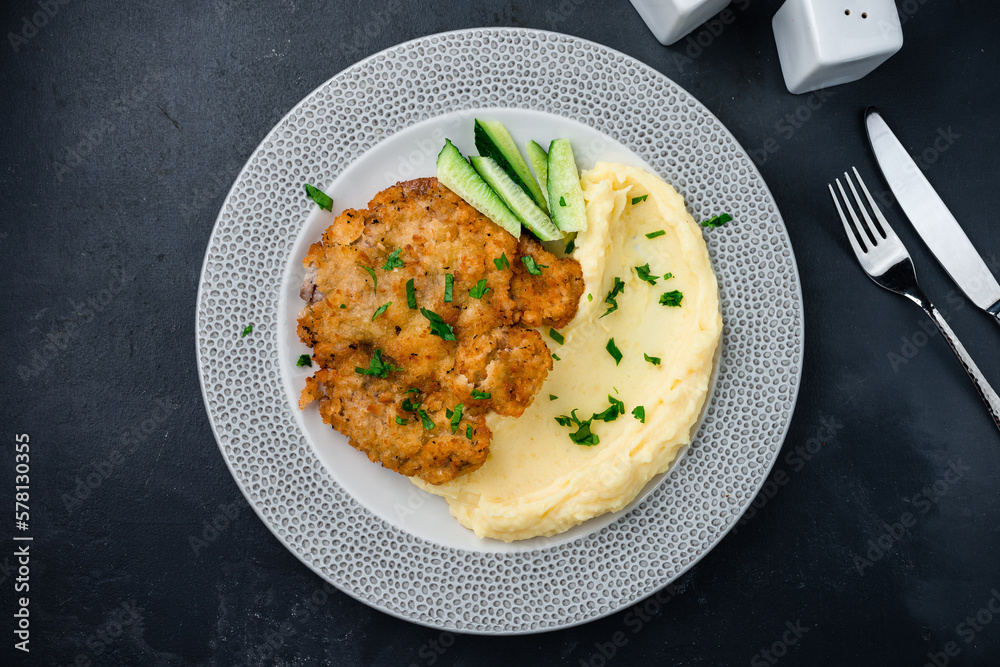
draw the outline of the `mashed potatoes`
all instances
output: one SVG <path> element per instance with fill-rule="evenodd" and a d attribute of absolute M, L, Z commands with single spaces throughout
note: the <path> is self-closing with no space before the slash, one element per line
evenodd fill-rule
<path fill-rule="evenodd" d="M 494 434 L 489 456 L 482 468 L 438 487 L 415 481 L 421 488 L 446 498 L 454 518 L 480 536 L 509 541 L 560 533 L 592 517 L 626 506 L 652 477 L 668 468 L 682 446 L 688 443 L 706 398 L 713 361 L 722 326 L 716 280 L 699 226 L 686 211 L 682 197 L 661 179 L 641 169 L 599 162 L 594 169 L 583 173 L 581 181 L 587 206 L 588 229 L 577 237 L 574 256 L 582 266 L 586 287 L 575 319 L 559 333 L 565 338 L 560 345 L 545 331 L 545 339 L 558 359 L 533 403 L 520 418 L 495 417 L 490 425 Z M 575 410 L 582 420 L 609 408 L 609 395 L 624 403 L 625 412 L 612 422 L 595 420 L 590 427 L 601 441 L 595 446 L 576 445 L 568 436 L 578 428 L 559 425 L 555 418 Z M 624 291 L 616 296 L 618 309 L 601 318 L 610 305 L 604 301 L 618 277 L 625 282 Z M 677 290 L 684 294 L 679 308 L 660 304 L 660 295 Z M 606 348 L 611 337 L 622 354 L 618 364 Z M 640 278 L 636 268 L 647 266 L 654 285 Z M 632 414 L 638 405 L 644 408 L 645 424 Z M 649 240 L 646 235 L 661 230 L 665 233 Z M 659 365 L 647 360 L 644 355 L 660 359 Z"/>

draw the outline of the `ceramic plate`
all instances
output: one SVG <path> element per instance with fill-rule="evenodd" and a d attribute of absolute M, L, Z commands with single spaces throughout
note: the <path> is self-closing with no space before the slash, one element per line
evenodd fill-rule
<path fill-rule="evenodd" d="M 198 362 L 206 406 L 223 456 L 249 503 L 281 542 L 325 580 L 373 607 L 416 623 L 457 631 L 493 634 L 538 632 L 586 622 L 623 608 L 667 585 L 708 552 L 736 522 L 755 495 L 777 457 L 792 412 L 799 382 L 803 338 L 801 296 L 793 254 L 773 198 L 744 150 L 704 107 L 665 77 L 628 56 L 574 37 L 525 29 L 475 29 L 425 37 L 381 52 L 343 71 L 306 97 L 270 132 L 239 175 L 217 219 L 205 258 L 198 298 L 197 333 Z M 306 349 L 295 337 L 302 255 L 334 216 L 317 210 L 302 193 L 302 183 L 325 184 L 339 210 L 364 207 L 373 194 L 399 180 L 434 175 L 434 160 L 446 135 L 469 155 L 474 116 L 504 121 L 518 140 L 569 137 L 583 169 L 602 159 L 624 162 L 651 169 L 680 190 L 696 220 L 729 211 L 736 221 L 705 236 L 719 281 L 724 328 L 714 387 L 692 445 L 625 510 L 591 520 L 562 535 L 510 544 L 477 538 L 450 517 L 444 500 L 418 490 L 408 480 L 377 466 L 321 422 L 315 410 L 299 411 L 295 402 L 307 372 L 293 363 Z M 251 336 L 239 336 L 247 324 L 255 325 Z"/>

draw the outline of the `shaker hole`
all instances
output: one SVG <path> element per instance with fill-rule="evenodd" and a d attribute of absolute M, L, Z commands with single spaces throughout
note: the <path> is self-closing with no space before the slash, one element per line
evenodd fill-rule
<path fill-rule="evenodd" d="M 851 13 L 850 9 L 846 9 L 845 11 L 845 15 L 849 16 Z"/>
<path fill-rule="evenodd" d="M 867 19 L 868 18 L 868 14 L 866 13 L 862 13 L 862 17 L 863 19 Z"/>

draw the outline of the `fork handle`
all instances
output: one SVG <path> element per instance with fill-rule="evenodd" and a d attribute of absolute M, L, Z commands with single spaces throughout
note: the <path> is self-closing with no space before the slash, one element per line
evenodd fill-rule
<path fill-rule="evenodd" d="M 986 405 L 995 425 L 1000 429 L 1000 397 L 987 381 L 951 328 L 935 307 L 931 303 L 922 304 L 923 309 L 936 325 L 942 335 L 960 361 Z"/>

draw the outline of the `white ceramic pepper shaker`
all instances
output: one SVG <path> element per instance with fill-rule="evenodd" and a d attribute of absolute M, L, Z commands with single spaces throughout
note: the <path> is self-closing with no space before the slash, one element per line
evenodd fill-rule
<path fill-rule="evenodd" d="M 731 0 L 631 0 L 633 5 L 659 42 L 665 45 L 673 44 L 721 11 L 729 4 Z"/>
<path fill-rule="evenodd" d="M 902 29 L 894 0 L 786 0 L 773 19 L 772 24 L 784 80 L 789 91 L 798 94 L 858 80 L 864 77 L 898 51 L 903 45 Z"/>

